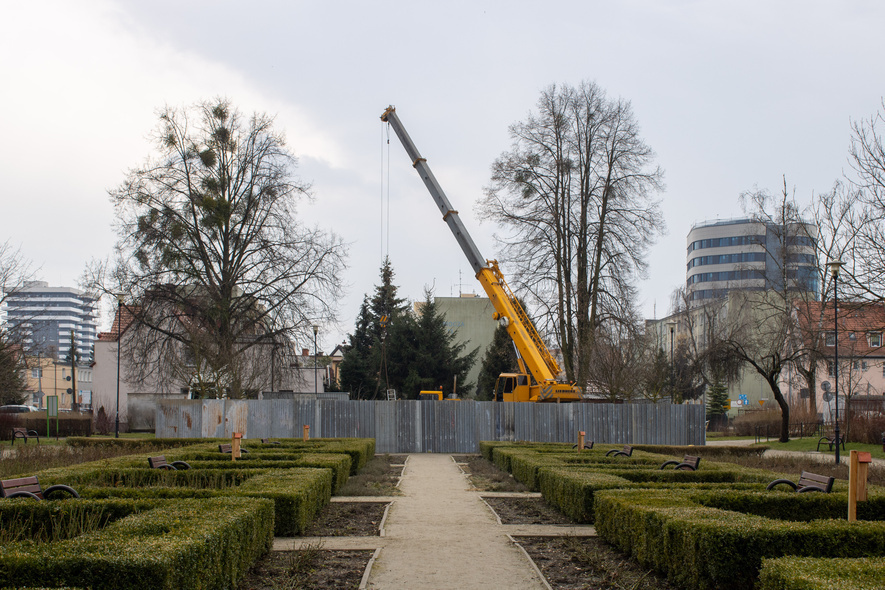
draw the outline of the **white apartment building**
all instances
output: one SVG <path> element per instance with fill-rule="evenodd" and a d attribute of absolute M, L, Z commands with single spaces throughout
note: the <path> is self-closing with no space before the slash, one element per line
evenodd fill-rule
<path fill-rule="evenodd" d="M 71 346 L 71 332 L 73 332 L 76 349 L 82 362 L 91 360 L 93 348 L 97 333 L 97 298 L 74 288 L 62 287 L 51 287 L 45 281 L 30 281 L 23 288 L 9 295 L 5 303 L 7 325 L 11 332 L 18 332 L 29 356 L 37 356 L 63 360 L 69 357 Z"/>

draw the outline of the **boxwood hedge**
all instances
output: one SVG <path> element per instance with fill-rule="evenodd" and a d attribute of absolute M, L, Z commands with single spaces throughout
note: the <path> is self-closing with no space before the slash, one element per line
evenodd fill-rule
<path fill-rule="evenodd" d="M 703 505 L 704 500 L 719 493 L 710 491 L 698 492 L 678 489 L 656 490 L 638 490 L 621 489 L 599 491 L 595 496 L 596 533 L 618 548 L 633 555 L 640 563 L 666 573 L 670 579 L 681 587 L 701 589 L 748 589 L 754 586 L 763 558 L 791 555 L 809 557 L 848 557 L 885 556 L 885 522 L 876 521 L 816 520 L 805 522 L 779 520 Z M 792 494 L 795 511 L 813 511 L 822 501 L 812 494 Z M 847 504 L 847 495 L 839 494 Z"/>
<path fill-rule="evenodd" d="M 60 512 L 76 509 L 109 510 L 117 516 L 100 529 L 69 539 L 50 542 L 18 541 L 0 544 L 0 587 L 40 587 L 79 586 L 97 589 L 210 589 L 234 587 L 260 555 L 268 551 L 273 541 L 273 506 L 269 500 L 231 497 L 192 500 L 127 500 L 34 502 L 27 500 L 12 500 L 3 503 L 3 507 L 12 506 L 21 514 L 39 514 L 34 520 L 50 519 Z"/>
<path fill-rule="evenodd" d="M 784 558 L 763 559 L 757 590 L 880 590 L 885 587 L 885 558 L 817 558 L 783 557 Z"/>

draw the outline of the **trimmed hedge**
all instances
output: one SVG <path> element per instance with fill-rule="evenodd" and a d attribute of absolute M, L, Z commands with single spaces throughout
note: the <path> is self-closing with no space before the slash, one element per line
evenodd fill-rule
<path fill-rule="evenodd" d="M 89 486 L 75 488 L 83 498 L 119 498 L 142 499 L 156 498 L 169 499 L 191 498 L 238 497 L 267 498 L 274 501 L 274 534 L 280 536 L 292 536 L 300 534 L 307 528 L 322 508 L 330 502 L 332 485 L 332 475 L 329 469 L 298 468 L 292 469 L 249 471 L 250 476 L 240 485 L 227 489 L 180 487 L 135 487 Z"/>
<path fill-rule="evenodd" d="M 174 448 L 187 446 L 204 443 L 208 439 L 180 438 L 141 438 L 137 439 L 125 438 L 83 437 L 69 437 L 66 442 L 67 445 L 77 448 L 86 447 L 119 447 L 131 449 L 135 452 L 142 449 L 154 448 L 158 447 L 165 448 Z"/>
<path fill-rule="evenodd" d="M 773 559 L 763 559 L 757 590 L 880 590 L 885 587 L 885 558 L 862 558 L 840 559 L 786 557 Z"/>
<path fill-rule="evenodd" d="M 681 457 L 685 455 L 689 455 L 698 456 L 703 458 L 728 457 L 740 457 L 757 456 L 761 457 L 765 451 L 772 447 L 764 445 L 744 446 L 719 446 L 713 445 L 709 446 L 705 445 L 698 446 L 694 445 L 633 445 L 634 449 L 658 454 L 671 455 L 675 457 Z"/>
<path fill-rule="evenodd" d="M 10 501 L 22 515 L 35 515 L 35 520 L 49 518 L 43 511 L 48 510 L 55 514 L 61 511 L 88 508 L 129 513 L 99 530 L 70 539 L 48 543 L 13 542 L 0 545 L 0 587 L 82 586 L 97 589 L 151 589 L 176 590 L 180 588 L 209 589 L 234 587 L 258 558 L 270 549 L 273 539 L 273 507 L 269 500 L 246 498 L 214 498 L 197 500 L 151 501 L 116 500 L 65 502 L 46 502 Z"/>
<path fill-rule="evenodd" d="M 885 556 L 885 523 L 860 521 L 852 523 L 842 520 L 816 520 L 812 522 L 795 522 L 774 520 L 754 515 L 708 507 L 701 504 L 705 494 L 675 489 L 659 490 L 619 490 L 600 490 L 595 496 L 596 531 L 599 535 L 623 551 L 631 554 L 643 565 L 666 573 L 670 579 L 681 587 L 700 589 L 750 589 L 754 586 L 763 558 L 791 555 L 811 557 L 846 557 Z M 794 494 L 797 509 L 812 509 L 821 500 Z"/>
<path fill-rule="evenodd" d="M 540 491 L 547 502 L 578 523 L 594 523 L 594 496 L 600 490 L 623 488 L 655 488 L 670 487 L 690 489 L 717 488 L 727 485 L 729 489 L 761 489 L 761 483 L 733 483 L 741 480 L 741 476 L 733 472 L 723 471 L 692 472 L 676 471 L 663 472 L 650 470 L 627 472 L 561 466 L 544 468 L 539 471 L 538 481 Z M 722 479 L 729 481 L 723 485 Z M 628 474 L 635 482 L 627 478 Z M 668 476 L 660 476 L 666 472 Z"/>

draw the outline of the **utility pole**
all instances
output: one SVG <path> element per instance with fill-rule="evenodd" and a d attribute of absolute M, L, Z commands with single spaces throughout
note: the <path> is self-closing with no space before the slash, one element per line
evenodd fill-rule
<path fill-rule="evenodd" d="M 71 362 L 71 391 L 72 395 L 71 408 L 72 411 L 78 411 L 77 394 L 76 375 L 75 371 L 76 365 L 77 351 L 76 347 L 75 334 L 74 330 L 70 330 L 71 340 L 70 354 Z"/>

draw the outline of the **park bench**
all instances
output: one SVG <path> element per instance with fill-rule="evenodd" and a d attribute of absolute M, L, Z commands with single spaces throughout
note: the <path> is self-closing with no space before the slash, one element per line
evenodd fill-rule
<path fill-rule="evenodd" d="M 833 451 L 833 447 L 836 442 L 835 436 L 824 436 L 819 439 L 817 446 L 817 451 L 819 452 L 821 444 L 823 443 L 827 444 L 830 451 Z M 840 443 L 842 450 L 845 450 L 845 444 L 844 437 L 840 437 Z"/>
<path fill-rule="evenodd" d="M 38 433 L 34 430 L 29 430 L 23 427 L 13 427 L 13 433 L 12 444 L 14 444 L 16 439 L 20 438 L 24 440 L 26 445 L 28 438 L 36 438 L 39 445 L 39 437 Z"/>
<path fill-rule="evenodd" d="M 173 461 L 171 464 L 167 462 L 165 456 L 157 456 L 155 457 L 149 457 L 148 460 L 150 467 L 155 469 L 176 470 L 180 469 L 185 470 L 190 469 L 190 465 L 183 461 Z"/>
<path fill-rule="evenodd" d="M 675 470 L 684 470 L 697 471 L 701 458 L 697 456 L 684 455 L 682 461 L 674 460 L 667 460 L 658 468 L 662 470 L 673 464 Z"/>
<path fill-rule="evenodd" d="M 605 456 L 624 456 L 628 457 L 632 456 L 633 448 L 629 445 L 624 445 L 622 450 L 613 449 L 607 452 Z"/>
<path fill-rule="evenodd" d="M 44 490 L 41 487 L 36 476 L 27 477 L 0 481 L 0 497 L 9 498 L 23 497 L 42 500 L 47 496 L 56 492 L 65 492 L 75 498 L 80 498 L 79 494 L 72 488 L 66 485 L 59 484 L 51 486 Z"/>
<path fill-rule="evenodd" d="M 219 452 L 224 453 L 232 453 L 232 445 L 229 443 L 225 444 L 219 444 Z M 248 453 L 249 451 L 243 448 L 239 448 L 241 453 Z"/>
<path fill-rule="evenodd" d="M 799 480 L 795 482 L 785 479 L 778 479 L 768 484 L 767 490 L 771 490 L 776 486 L 780 484 L 786 484 L 793 488 L 793 490 L 799 493 L 810 492 L 814 491 L 827 493 L 831 493 L 835 478 L 812 473 L 802 470 Z"/>
<path fill-rule="evenodd" d="M 594 441 L 585 442 L 583 449 L 592 449 L 594 445 Z M 577 448 L 578 446 L 579 445 L 575 444 L 571 447 L 573 448 Z"/>

